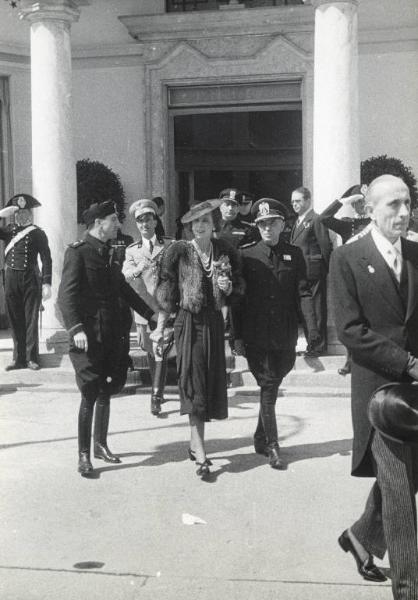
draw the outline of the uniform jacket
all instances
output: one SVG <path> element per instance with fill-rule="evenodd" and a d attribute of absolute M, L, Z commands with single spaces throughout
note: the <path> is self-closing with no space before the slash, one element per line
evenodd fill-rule
<path fill-rule="evenodd" d="M 204 273 L 197 254 L 191 242 L 180 240 L 172 243 L 165 252 L 161 263 L 160 282 L 157 288 L 156 297 L 160 307 L 167 313 L 175 313 L 181 308 L 196 314 L 209 304 L 220 310 L 225 304 L 234 302 L 244 291 L 244 286 L 241 274 L 241 264 L 238 252 L 227 242 L 221 239 L 212 239 L 214 259 L 218 264 L 214 266 L 213 289 L 213 299 L 208 299 L 205 294 Z M 233 286 L 233 291 L 230 296 L 226 297 L 216 284 L 216 270 L 221 274 L 221 262 L 225 263 L 226 258 L 229 262 L 231 269 L 231 278 Z"/>
<path fill-rule="evenodd" d="M 293 226 L 290 238 L 290 243 L 297 246 L 302 250 L 306 265 L 308 280 L 315 281 L 326 276 L 328 269 L 330 256 L 332 249 L 332 245 L 327 230 L 320 221 L 318 216 L 312 209 L 306 214 L 302 223 L 298 227 L 296 224 Z"/>
<path fill-rule="evenodd" d="M 125 276 L 127 276 L 137 269 L 138 265 L 143 264 L 144 266 L 141 272 L 130 284 L 140 297 L 151 307 L 156 311 L 158 310 L 158 304 L 154 296 L 157 285 L 160 265 L 164 250 L 171 244 L 172 240 L 157 238 L 156 243 L 153 249 L 152 257 L 147 246 L 143 245 L 141 240 L 132 244 L 126 249 L 126 253 L 122 271 Z M 141 324 L 147 324 L 146 320 L 135 312 L 135 322 Z"/>
<path fill-rule="evenodd" d="M 340 219 L 333 217 L 340 209 L 343 205 L 339 200 L 335 200 L 319 215 L 319 219 L 324 226 L 340 235 L 343 243 L 346 243 L 348 239 L 359 233 L 370 223 L 371 219 L 368 217 L 360 217 L 356 218 L 344 217 Z"/>
<path fill-rule="evenodd" d="M 79 331 L 86 331 L 86 321 L 90 322 L 91 318 L 98 320 L 98 329 L 101 322 L 120 319 L 120 297 L 124 300 L 135 310 L 143 315 L 146 319 L 150 319 L 154 311 L 139 297 L 125 280 L 118 265 L 109 261 L 109 247 L 92 236 L 87 234 L 84 240 L 73 244 L 65 251 L 63 271 L 58 294 L 58 304 L 61 311 L 66 329 L 73 335 Z"/>
<path fill-rule="evenodd" d="M 272 248 L 261 241 L 252 246 L 241 250 L 243 275 L 246 286 L 246 293 L 241 303 L 233 306 L 234 338 L 243 339 L 245 344 L 254 346 L 267 350 L 296 347 L 298 333 L 298 309 L 300 305 L 306 319 L 312 330 L 316 327 L 316 322 L 311 294 L 306 277 L 306 268 L 301 250 L 280 240 L 273 250 L 275 256 L 272 256 Z"/>
<path fill-rule="evenodd" d="M 226 221 L 222 220 L 219 231 L 217 232 L 216 237 L 220 239 L 224 239 L 236 248 L 238 248 L 258 240 L 260 239 L 260 235 L 256 226 L 242 218 L 239 214 L 233 221 Z"/>
<path fill-rule="evenodd" d="M 40 256 L 42 265 L 41 280 L 41 284 L 51 284 L 52 272 L 52 263 L 50 250 L 47 237 L 44 231 L 37 226 L 33 226 L 34 228 L 18 241 L 8 253 L 5 259 L 5 266 L 14 270 L 24 270 L 31 269 L 38 270 L 38 256 Z M 6 247 L 14 237 L 24 230 L 27 226 L 8 225 L 10 226 L 0 228 L 0 237 L 4 242 Z"/>
<path fill-rule="evenodd" d="M 367 409 L 370 396 L 379 386 L 392 381 L 411 381 L 406 372 L 409 352 L 418 357 L 418 244 L 402 239 L 403 267 L 400 286 L 397 282 L 377 248 L 370 233 L 355 242 L 341 247 L 335 250 L 331 259 L 331 285 L 337 331 L 340 341 L 352 352 L 352 413 L 354 434 L 353 447 L 352 474 L 358 476 L 374 476 L 369 446 L 372 429 L 367 417 Z"/>

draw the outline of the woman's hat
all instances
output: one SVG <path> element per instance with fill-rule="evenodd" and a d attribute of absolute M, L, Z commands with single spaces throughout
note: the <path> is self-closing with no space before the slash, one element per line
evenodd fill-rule
<path fill-rule="evenodd" d="M 22 193 L 24 194 L 15 194 L 7 203 L 5 207 L 16 206 L 20 209 L 30 209 L 41 206 L 40 202 L 32 196 L 28 194 Z"/>
<path fill-rule="evenodd" d="M 223 201 L 222 199 L 211 199 L 203 202 L 196 203 L 190 207 L 190 210 L 181 217 L 181 223 L 185 224 L 189 223 L 198 218 L 202 216 L 219 208 Z"/>
<path fill-rule="evenodd" d="M 418 386 L 410 383 L 389 383 L 378 388 L 373 394 L 370 400 L 368 410 L 369 419 L 374 428 L 384 436 L 394 441 L 401 443 L 418 443 Z"/>

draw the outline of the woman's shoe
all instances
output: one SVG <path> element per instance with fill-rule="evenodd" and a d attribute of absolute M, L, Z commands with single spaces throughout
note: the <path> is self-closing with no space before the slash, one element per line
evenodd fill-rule
<path fill-rule="evenodd" d="M 192 461 L 196 461 L 196 459 L 195 452 L 190 448 L 188 448 L 188 455 L 190 460 Z M 212 466 L 213 464 L 211 460 L 207 458 L 203 464 L 207 464 L 208 466 Z"/>
<path fill-rule="evenodd" d="M 210 470 L 206 459 L 206 461 L 202 463 L 196 462 L 196 465 L 200 466 L 199 467 L 196 472 L 197 475 L 203 478 L 206 476 L 210 474 Z"/>

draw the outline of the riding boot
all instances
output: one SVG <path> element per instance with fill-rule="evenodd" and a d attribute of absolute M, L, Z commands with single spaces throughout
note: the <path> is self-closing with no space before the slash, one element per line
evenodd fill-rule
<path fill-rule="evenodd" d="M 82 476 L 86 476 L 94 470 L 90 460 L 91 432 L 92 426 L 92 421 L 94 402 L 89 403 L 85 397 L 82 397 L 82 401 L 80 407 L 78 419 L 78 438 L 79 454 L 78 471 Z"/>
<path fill-rule="evenodd" d="M 280 450 L 278 442 L 278 436 L 275 409 L 275 403 L 277 395 L 278 386 L 273 385 L 271 386 L 266 386 L 261 388 L 261 416 L 264 428 L 267 444 L 266 449 L 270 466 L 275 469 L 281 469 L 286 468 L 280 455 Z"/>
<path fill-rule="evenodd" d="M 161 411 L 161 404 L 165 401 L 163 396 L 167 371 L 167 359 L 163 358 L 162 360 L 155 360 L 155 364 L 153 384 L 151 398 L 151 413 L 157 416 Z"/>
<path fill-rule="evenodd" d="M 107 439 L 110 411 L 110 397 L 106 395 L 100 395 L 96 402 L 94 426 L 94 457 L 110 463 L 121 463 L 120 458 L 112 453 L 107 446 Z"/>

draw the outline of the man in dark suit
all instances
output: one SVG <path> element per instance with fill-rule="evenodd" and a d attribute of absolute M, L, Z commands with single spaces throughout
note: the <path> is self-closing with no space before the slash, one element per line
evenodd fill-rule
<path fill-rule="evenodd" d="M 234 346 L 237 354 L 245 355 L 250 369 L 260 387 L 260 407 L 258 423 L 254 436 L 255 452 L 268 456 L 271 468 L 280 469 L 285 467 L 279 452 L 275 407 L 279 387 L 283 379 L 294 366 L 298 331 L 298 313 L 299 301 L 310 329 L 313 333 L 315 320 L 311 294 L 306 277 L 306 269 L 301 250 L 280 240 L 287 209 L 282 203 L 270 198 L 262 198 L 255 203 L 252 209 L 262 240 L 242 250 L 243 276 L 246 283 L 246 293 L 241 304 L 232 305 L 232 319 L 235 341 Z"/>
<path fill-rule="evenodd" d="M 318 338 L 314 339 L 302 314 L 302 321 L 307 341 L 307 356 L 315 356 L 326 353 L 327 349 L 327 290 L 326 283 L 330 257 L 332 246 L 327 229 L 322 225 L 317 214 L 313 211 L 310 191 L 304 187 L 299 187 L 292 192 L 291 201 L 292 207 L 297 215 L 297 219 L 292 229 L 290 237 L 290 243 L 297 246 L 302 250 L 306 265 L 308 279 L 314 304 L 316 320 L 315 328 L 319 333 Z"/>
<path fill-rule="evenodd" d="M 33 224 L 33 208 L 39 207 L 40 203 L 32 196 L 28 194 L 17 194 L 9 200 L 6 207 L 0 211 L 0 219 L 14 215 L 14 224 L 4 227 L 0 227 L 0 237 L 5 243 L 5 295 L 8 315 L 12 332 L 14 346 L 13 357 L 13 362 L 6 367 L 6 371 L 27 368 L 34 370 L 39 370 L 39 346 L 38 325 L 41 300 L 48 300 L 51 296 L 52 261 L 47 236 L 42 229 Z M 38 264 L 39 257 L 42 265 L 41 273 Z"/>
<path fill-rule="evenodd" d="M 354 555 L 360 575 L 371 581 L 382 581 L 386 578 L 373 562 L 373 555 L 382 558 L 388 549 L 394 598 L 398 600 L 416 600 L 418 596 L 418 562 L 415 494 L 418 488 L 418 447 L 399 443 L 385 437 L 371 426 L 367 414 L 369 398 L 378 387 L 389 382 L 409 382 L 418 378 L 418 245 L 403 238 L 407 231 L 410 209 L 409 189 L 401 179 L 387 174 L 374 180 L 368 189 L 366 201 L 372 221 L 372 230 L 359 240 L 335 250 L 331 259 L 331 278 L 337 330 L 340 340 L 352 352 L 352 412 L 354 436 L 353 443 L 352 475 L 376 478 L 368 499 L 364 514 L 338 538 L 341 547 Z"/>
<path fill-rule="evenodd" d="M 95 408 L 94 439 L 94 457 L 110 463 L 121 463 L 120 459 L 109 450 L 107 443 L 111 396 L 120 392 L 126 381 L 128 361 L 124 316 L 120 309 L 120 298 L 149 321 L 154 312 L 135 292 L 126 281 L 118 264 L 111 261 L 109 241 L 115 237 L 119 223 L 113 202 L 108 201 L 100 204 L 94 204 L 82 214 L 88 229 L 85 238 L 70 245 L 65 254 L 62 277 L 58 294 L 58 303 L 70 340 L 69 355 L 75 371 L 77 384 L 81 393 L 78 426 L 79 457 L 78 470 L 82 476 L 88 476 L 93 470 L 90 458 L 91 433 L 93 412 Z"/>

